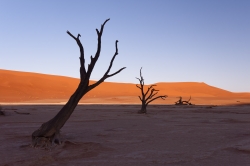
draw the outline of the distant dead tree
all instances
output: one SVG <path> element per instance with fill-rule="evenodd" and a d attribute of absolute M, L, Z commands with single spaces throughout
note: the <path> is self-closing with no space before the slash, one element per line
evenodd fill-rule
<path fill-rule="evenodd" d="M 188 101 L 183 101 L 181 96 L 180 96 L 178 101 L 175 102 L 175 105 L 193 105 L 190 101 L 191 99 L 191 95 Z"/>
<path fill-rule="evenodd" d="M 108 68 L 100 80 L 90 85 L 89 84 L 90 77 L 92 72 L 99 57 L 101 52 L 101 40 L 105 24 L 110 20 L 108 18 L 101 26 L 100 30 L 96 29 L 98 40 L 97 49 L 96 53 L 94 57 L 90 56 L 91 60 L 86 71 L 85 66 L 84 49 L 79 38 L 82 35 L 78 34 L 77 38 L 68 31 L 67 30 L 68 35 L 72 37 L 76 42 L 79 47 L 80 51 L 80 82 L 76 90 L 73 94 L 68 101 L 57 114 L 56 116 L 47 122 L 42 124 L 40 128 L 32 133 L 32 147 L 41 147 L 46 148 L 52 145 L 61 143 L 59 136 L 60 130 L 64 125 L 71 115 L 81 98 L 88 92 L 93 89 L 101 83 L 106 79 L 115 75 L 121 72 L 126 67 L 124 67 L 113 73 L 109 74 L 111 68 L 113 64 L 114 59 L 118 54 L 118 48 L 117 44 L 118 42 L 116 39 L 115 46 L 115 52 L 111 60 Z"/>
<path fill-rule="evenodd" d="M 144 80 L 142 76 L 141 70 L 143 69 L 141 67 L 140 72 L 140 78 L 135 77 L 137 78 L 135 79 L 138 79 L 140 83 L 140 86 L 138 85 L 135 86 L 141 90 L 141 96 L 138 96 L 142 103 L 141 109 L 137 112 L 140 113 L 145 113 L 147 112 L 146 108 L 150 102 L 151 102 L 159 98 L 163 99 L 164 101 L 167 96 L 168 95 L 156 96 L 155 98 L 155 95 L 159 92 L 157 91 L 160 91 L 153 88 L 157 85 L 150 85 L 150 87 L 146 90 L 148 91 L 144 92 Z"/>
<path fill-rule="evenodd" d="M 4 116 L 6 114 L 4 113 L 6 112 L 2 111 L 2 106 L 0 104 L 0 117 L 1 115 Z"/>

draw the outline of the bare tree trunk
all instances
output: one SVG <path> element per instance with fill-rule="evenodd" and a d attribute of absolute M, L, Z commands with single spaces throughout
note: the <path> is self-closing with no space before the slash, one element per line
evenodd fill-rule
<path fill-rule="evenodd" d="M 42 124 L 40 128 L 32 133 L 32 145 L 35 147 L 48 147 L 54 143 L 58 144 L 62 143 L 59 137 L 60 130 L 64 125 L 71 115 L 75 109 L 75 108 L 80 100 L 86 93 L 94 88 L 104 81 L 105 79 L 113 76 L 117 74 L 126 68 L 124 67 L 114 73 L 110 74 L 109 73 L 112 66 L 115 58 L 118 54 L 118 47 L 117 45 L 118 41 L 115 42 L 116 51 L 111 60 L 108 68 L 101 79 L 93 84 L 89 86 L 89 80 L 94 67 L 100 55 L 101 49 L 101 39 L 104 27 L 106 23 L 106 22 L 110 20 L 108 18 L 101 26 L 100 32 L 97 28 L 96 30 L 98 37 L 98 42 L 97 49 L 96 53 L 94 57 L 91 56 L 91 61 L 86 71 L 85 67 L 84 50 L 80 40 L 79 37 L 81 36 L 79 33 L 77 37 L 73 36 L 68 30 L 67 32 L 77 43 L 80 49 L 80 65 L 81 63 L 80 72 L 80 78 L 81 76 L 80 82 L 76 90 L 65 105 L 62 108 L 54 118 L 43 124 Z"/>
<path fill-rule="evenodd" d="M 138 96 L 142 103 L 141 110 L 138 111 L 138 113 L 147 113 L 147 109 L 146 109 L 148 105 L 148 104 L 157 99 L 160 98 L 164 100 L 167 96 L 168 95 L 163 95 L 155 97 L 154 97 L 158 92 L 159 90 L 154 89 L 153 87 L 157 85 L 151 85 L 147 90 L 145 94 L 144 91 L 144 80 L 142 76 L 141 70 L 143 69 L 141 67 L 140 72 L 140 78 L 136 78 L 139 80 L 140 84 L 140 86 L 138 85 L 135 86 L 141 90 L 141 96 Z"/>
<path fill-rule="evenodd" d="M 147 106 L 145 102 L 142 102 L 141 109 L 137 112 L 140 113 L 142 114 L 147 112 Z"/>

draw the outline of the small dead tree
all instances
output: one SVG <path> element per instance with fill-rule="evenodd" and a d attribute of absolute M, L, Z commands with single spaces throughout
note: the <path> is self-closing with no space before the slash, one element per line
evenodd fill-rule
<path fill-rule="evenodd" d="M 148 91 L 144 92 L 144 80 L 142 76 L 141 70 L 143 69 L 141 67 L 140 72 L 140 78 L 135 77 L 137 78 L 135 79 L 138 79 L 140 83 L 140 86 L 138 85 L 135 86 L 141 90 L 141 96 L 138 96 L 142 103 L 141 109 L 137 112 L 140 113 L 147 113 L 146 106 L 147 108 L 148 104 L 157 99 L 160 98 L 164 100 L 167 96 L 168 95 L 154 96 L 159 92 L 157 91 L 160 91 L 153 88 L 157 85 L 150 85 L 147 90 Z"/>
<path fill-rule="evenodd" d="M 191 101 L 190 103 L 191 97 L 191 95 L 189 99 L 190 100 L 184 101 L 183 101 L 181 96 L 180 96 L 178 101 L 175 102 L 175 105 L 192 105 Z"/>
<path fill-rule="evenodd" d="M 40 128 L 32 133 L 32 147 L 48 147 L 54 144 L 60 144 L 61 142 L 59 135 L 60 130 L 64 125 L 71 115 L 81 98 L 88 92 L 93 89 L 101 83 L 106 79 L 115 75 L 121 72 L 126 67 L 124 67 L 113 73 L 109 74 L 111 68 L 113 64 L 114 59 L 118 54 L 118 48 L 117 44 L 118 42 L 116 39 L 115 46 L 115 52 L 111 60 L 108 68 L 100 80 L 96 82 L 91 85 L 89 85 L 90 76 L 100 55 L 101 49 L 101 40 L 105 24 L 110 20 L 108 18 L 101 26 L 100 30 L 96 29 L 97 34 L 98 38 L 97 50 L 95 56 L 91 58 L 90 64 L 88 66 L 87 71 L 85 67 L 84 49 L 79 38 L 82 36 L 78 33 L 77 38 L 68 31 L 67 30 L 67 34 L 74 39 L 79 47 L 80 51 L 80 82 L 76 90 L 65 105 L 61 109 L 56 116 L 47 122 L 42 124 Z"/>
<path fill-rule="evenodd" d="M 4 113 L 6 112 L 2 111 L 2 106 L 0 104 L 0 117 L 1 115 L 4 116 L 6 114 Z"/>

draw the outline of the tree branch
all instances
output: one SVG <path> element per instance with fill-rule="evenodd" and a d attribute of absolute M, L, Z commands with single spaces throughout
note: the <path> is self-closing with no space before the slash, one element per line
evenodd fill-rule
<path fill-rule="evenodd" d="M 136 87 L 140 89 L 142 88 L 140 87 L 139 87 L 136 83 Z"/>
<path fill-rule="evenodd" d="M 100 55 L 101 49 L 101 39 L 103 31 L 105 24 L 111 19 L 107 19 L 101 26 L 101 28 L 100 33 L 98 29 L 96 29 L 96 30 L 98 37 L 98 41 L 96 54 L 95 54 L 94 58 L 91 58 L 91 61 L 88 67 L 87 76 L 87 78 L 90 78 L 90 76 L 94 68 L 95 64 L 97 61 Z"/>
<path fill-rule="evenodd" d="M 142 71 L 142 67 L 141 67 L 140 72 L 140 76 L 143 80 L 141 69 Z"/>
<path fill-rule="evenodd" d="M 151 85 L 148 89 L 146 93 L 145 92 L 145 96 L 148 94 L 149 90 L 155 86 L 157 85 Z"/>
<path fill-rule="evenodd" d="M 158 94 L 158 91 L 157 91 L 148 98 L 151 99 L 157 94 Z"/>
<path fill-rule="evenodd" d="M 135 78 L 139 80 L 140 83 L 141 81 L 141 79 L 136 77 Z"/>
<path fill-rule="evenodd" d="M 110 62 L 110 64 L 105 74 L 104 73 L 104 77 L 106 74 L 107 76 L 113 64 L 113 62 L 115 58 L 118 54 L 118 47 L 117 43 L 118 45 L 118 40 L 116 40 L 115 45 L 116 49 L 115 53 L 112 58 Z M 121 70 L 121 69 L 120 68 L 120 70 Z"/>
<path fill-rule="evenodd" d="M 149 99 L 151 99 L 154 92 L 154 91 L 158 91 L 159 90 L 151 89 L 151 91 L 146 100 L 147 101 Z M 154 95 L 155 95 L 155 94 L 154 93 Z"/>
<path fill-rule="evenodd" d="M 148 104 L 153 101 L 159 98 L 162 98 L 164 101 L 167 96 L 168 95 L 166 95 L 162 96 L 158 96 L 154 98 L 147 102 L 147 104 Z"/>
<path fill-rule="evenodd" d="M 113 62 L 116 57 L 118 54 L 118 40 L 116 40 L 115 45 L 116 49 L 115 53 L 112 58 L 110 62 L 110 64 L 107 70 L 101 79 L 95 83 L 89 86 L 88 91 L 99 85 L 101 83 L 106 79 L 113 76 L 117 74 L 126 68 L 127 67 L 124 67 L 120 69 L 114 73 L 109 75 L 108 72 L 109 74 L 111 67 L 112 69 Z"/>
<path fill-rule="evenodd" d="M 109 77 L 111 77 L 117 74 L 122 71 L 122 70 L 126 68 L 127 67 L 124 67 L 122 68 L 116 72 L 112 74 L 108 75 L 107 79 Z"/>
<path fill-rule="evenodd" d="M 191 95 L 188 101 L 182 101 L 182 103 L 190 104 L 189 103 L 190 99 L 191 101 Z"/>
<path fill-rule="evenodd" d="M 80 49 L 80 58 L 79 56 L 80 62 L 80 76 L 81 80 L 84 80 L 86 75 L 85 62 L 84 53 L 84 49 L 79 38 L 81 36 L 79 33 L 77 37 L 76 37 L 73 35 L 68 31 L 67 32 L 77 43 Z"/>

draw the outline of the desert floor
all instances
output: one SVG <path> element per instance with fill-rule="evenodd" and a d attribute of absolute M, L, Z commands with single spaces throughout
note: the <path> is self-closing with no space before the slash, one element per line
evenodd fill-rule
<path fill-rule="evenodd" d="M 53 117 L 60 109 L 63 105 L 2 105 L 3 109 L 7 116 L 0 116 L 0 139 L 1 143 L 0 150 L 0 165 L 7 166 L 17 165 L 24 166 L 35 165 L 39 166 L 46 165 L 70 165 L 123 166 L 127 165 L 134 166 L 170 165 L 215 166 L 220 166 L 224 165 L 229 166 L 241 166 L 250 165 L 250 105 L 226 106 L 185 106 L 163 105 L 154 105 L 148 106 L 148 114 L 136 114 L 141 105 L 78 105 L 75 111 L 70 118 L 61 131 L 61 136 L 65 141 L 62 145 L 55 147 L 50 150 L 37 149 L 30 147 L 31 141 L 31 135 L 33 131 L 39 128 L 42 123 L 47 121 Z M 22 113 L 30 113 L 29 115 L 21 114 L 17 114 L 15 111 Z"/>

